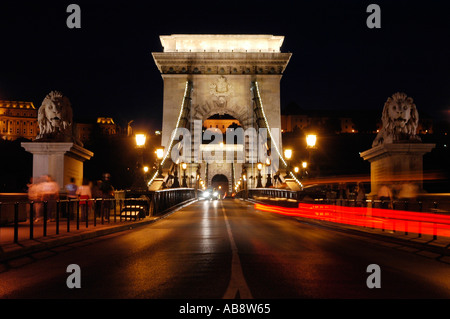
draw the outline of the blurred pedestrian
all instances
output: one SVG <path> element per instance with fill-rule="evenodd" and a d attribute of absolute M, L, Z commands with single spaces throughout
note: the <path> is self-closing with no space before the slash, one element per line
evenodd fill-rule
<path fill-rule="evenodd" d="M 94 206 L 94 210 L 95 218 L 100 216 L 101 212 L 101 201 L 100 201 L 102 197 L 101 186 L 102 182 L 101 180 L 97 180 L 97 181 L 93 183 L 91 190 L 92 194 L 92 198 L 95 199 Z"/>
<path fill-rule="evenodd" d="M 33 202 L 33 210 L 30 210 L 30 220 L 32 219 L 36 222 L 42 219 L 42 193 L 40 188 L 41 184 L 41 179 L 38 177 L 34 178 L 30 178 L 30 183 L 26 186 L 28 186 L 28 199 Z"/>
<path fill-rule="evenodd" d="M 66 217 L 73 219 L 74 213 L 73 215 L 74 210 L 74 206 L 75 204 L 74 200 L 78 199 L 77 198 L 77 194 L 76 194 L 78 186 L 75 183 L 75 178 L 71 177 L 70 179 L 70 183 L 65 186 L 65 189 L 67 193 L 67 198 L 69 201 L 69 203 L 66 204 L 69 205 L 69 210 L 67 210 L 69 214 L 70 215 Z M 72 204 L 70 201 L 72 200 Z"/>
<path fill-rule="evenodd" d="M 111 183 L 110 179 L 110 175 L 109 173 L 105 173 L 104 175 L 103 173 L 103 178 L 100 189 L 102 193 L 102 215 L 104 219 L 109 221 L 111 206 L 112 208 L 112 200 L 114 197 L 114 189 Z"/>
<path fill-rule="evenodd" d="M 47 201 L 47 208 L 48 218 L 50 221 L 54 221 L 56 217 L 57 203 L 58 198 L 59 200 L 59 190 L 60 188 L 57 182 L 53 179 L 51 175 L 46 175 L 42 177 L 44 181 L 43 181 L 41 185 L 42 198 L 44 202 Z"/>
<path fill-rule="evenodd" d="M 365 205 L 365 199 L 366 195 L 364 186 L 362 182 L 360 182 L 357 184 L 356 191 L 357 195 L 356 196 L 356 200 L 357 206 L 362 207 L 366 206 Z"/>
<path fill-rule="evenodd" d="M 88 218 L 91 206 L 92 206 L 92 202 L 90 200 L 92 197 L 92 193 L 91 188 L 88 181 L 84 178 L 83 181 L 82 185 L 77 188 L 76 194 L 80 200 L 79 205 L 80 203 L 81 216 L 82 216 L 81 220 L 84 221 Z"/>
<path fill-rule="evenodd" d="M 65 188 L 67 192 L 67 197 L 70 199 L 76 199 L 77 197 L 76 192 L 78 187 L 77 186 L 75 183 L 75 179 L 73 177 L 71 178 L 70 179 L 70 183 L 65 186 Z"/>
<path fill-rule="evenodd" d="M 388 208 L 393 208 L 393 202 L 392 204 L 393 199 L 393 195 L 392 191 L 388 185 L 384 184 L 379 188 L 379 189 L 377 194 L 378 198 L 381 202 L 383 208 L 390 207 Z M 387 202 L 387 206 L 386 204 Z"/>

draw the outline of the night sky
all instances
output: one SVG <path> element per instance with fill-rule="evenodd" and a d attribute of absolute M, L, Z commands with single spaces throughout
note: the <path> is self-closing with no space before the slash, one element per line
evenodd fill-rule
<path fill-rule="evenodd" d="M 281 81 L 281 102 L 283 108 L 294 102 L 301 109 L 367 110 L 382 110 L 385 99 L 399 90 L 413 97 L 420 114 L 450 120 L 450 23 L 448 1 L 211 1 L 204 2 L 192 1 L 175 2 L 171 1 L 17 1 L 1 0 L 0 7 L 1 64 L 0 69 L 0 99 L 9 100 L 32 101 L 38 108 L 46 94 L 53 90 L 60 90 L 71 99 L 76 120 L 112 116 L 121 125 L 130 119 L 151 124 L 154 129 L 161 128 L 163 81 L 150 53 L 162 50 L 158 35 L 184 34 L 269 34 L 286 36 L 281 51 L 294 53 Z M 81 29 L 70 29 L 66 27 L 67 7 L 71 2 L 81 6 Z M 381 6 L 381 29 L 369 29 L 366 25 L 367 7 L 371 2 Z"/>

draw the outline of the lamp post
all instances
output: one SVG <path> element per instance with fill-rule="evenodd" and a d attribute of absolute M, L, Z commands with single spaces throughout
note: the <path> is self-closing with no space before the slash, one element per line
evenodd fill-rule
<path fill-rule="evenodd" d="M 286 173 L 285 178 L 287 178 L 289 177 L 290 169 L 290 160 L 292 157 L 292 149 L 285 149 L 284 152 L 285 160 L 286 158 L 287 162 Z"/>
<path fill-rule="evenodd" d="M 317 136 L 313 134 L 311 134 L 306 136 L 306 140 L 308 152 L 308 163 L 311 164 L 312 162 L 312 153 L 316 146 L 317 138 Z M 317 167 L 315 164 L 314 167 Z M 311 169 L 310 170 L 311 172 Z"/>
<path fill-rule="evenodd" d="M 261 179 L 262 179 L 261 171 L 263 167 L 263 164 L 261 163 L 257 163 L 258 174 L 257 177 L 257 186 L 255 187 L 260 188 L 264 187 L 262 185 Z"/>
<path fill-rule="evenodd" d="M 132 188 L 137 189 L 146 189 L 147 187 L 146 183 L 145 182 L 145 177 L 143 167 L 143 154 L 145 146 L 146 139 L 146 135 L 144 134 L 136 134 L 135 137 L 135 141 L 138 153 L 138 157 L 136 173 L 135 181 L 132 187 Z"/>
<path fill-rule="evenodd" d="M 160 147 L 156 149 L 155 153 L 156 153 L 158 169 L 158 178 L 162 178 L 163 177 L 162 172 L 162 167 L 161 163 L 164 155 L 164 148 L 162 147 Z"/>
<path fill-rule="evenodd" d="M 143 168 L 145 181 L 147 179 L 147 175 L 149 170 L 149 167 L 148 166 L 144 166 Z"/>
<path fill-rule="evenodd" d="M 304 161 L 302 163 L 302 169 L 303 167 L 302 173 L 303 171 L 302 178 L 303 178 L 307 177 L 305 176 L 308 175 L 307 166 L 308 168 L 308 162 Z"/>
<path fill-rule="evenodd" d="M 182 183 L 182 187 L 187 187 L 186 179 L 187 179 L 186 173 L 187 165 L 186 163 L 182 163 L 181 165 L 183 172 Z"/>
<path fill-rule="evenodd" d="M 266 160 L 267 172 L 267 178 L 265 187 L 267 188 L 272 186 L 271 173 L 271 161 L 269 157 L 268 156 Z"/>

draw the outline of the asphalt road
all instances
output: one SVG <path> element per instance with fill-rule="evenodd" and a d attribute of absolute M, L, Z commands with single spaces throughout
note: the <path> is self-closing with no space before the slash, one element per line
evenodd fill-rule
<path fill-rule="evenodd" d="M 0 298 L 63 299 L 77 298 L 90 299 L 103 298 L 138 299 L 148 298 L 163 299 L 210 299 L 233 298 L 274 299 L 289 298 L 355 298 L 359 299 L 380 298 L 450 298 L 450 264 L 436 254 L 424 252 L 419 253 L 405 246 L 340 231 L 336 231 L 266 212 L 255 211 L 252 204 L 236 200 L 218 201 L 200 201 L 186 207 L 157 222 L 131 230 L 56 248 L 11 261 L 7 264 L 0 264 Z M 66 282 L 71 273 L 67 272 L 67 265 L 76 264 L 80 267 L 81 288 L 68 289 Z M 366 270 L 371 263 L 380 266 L 380 288 L 368 288 L 366 281 L 371 274 Z"/>

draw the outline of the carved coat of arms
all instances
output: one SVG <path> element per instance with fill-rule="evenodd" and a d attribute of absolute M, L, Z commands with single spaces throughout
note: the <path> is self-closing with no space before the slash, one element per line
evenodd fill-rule
<path fill-rule="evenodd" d="M 218 97 L 225 97 L 231 94 L 232 92 L 232 85 L 228 83 L 226 78 L 224 76 L 220 76 L 216 81 L 210 84 L 210 93 L 215 96 Z"/>

